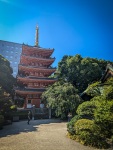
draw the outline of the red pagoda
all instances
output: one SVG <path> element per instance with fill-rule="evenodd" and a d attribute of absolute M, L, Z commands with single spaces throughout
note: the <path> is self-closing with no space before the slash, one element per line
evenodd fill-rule
<path fill-rule="evenodd" d="M 36 37 L 35 46 L 31 46 L 25 45 L 22 46 L 22 53 L 20 59 L 20 63 L 18 67 L 18 71 L 17 80 L 18 86 L 15 90 L 16 95 L 19 95 L 25 99 L 24 108 L 31 108 L 35 105 L 36 108 L 40 108 L 41 106 L 41 97 L 42 93 L 46 90 L 47 86 L 52 84 L 56 82 L 56 79 L 52 78 L 48 78 L 51 74 L 55 72 L 56 69 L 51 67 L 51 64 L 54 62 L 55 58 L 51 58 L 52 52 L 53 54 L 54 49 L 50 49 L 42 48 L 38 46 L 38 27 L 36 27 Z"/>

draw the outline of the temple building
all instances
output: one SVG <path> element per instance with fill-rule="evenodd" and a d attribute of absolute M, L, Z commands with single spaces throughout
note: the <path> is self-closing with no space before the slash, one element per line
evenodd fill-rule
<path fill-rule="evenodd" d="M 41 100 L 41 96 L 43 92 L 44 92 L 48 85 L 50 85 L 56 82 L 56 79 L 48 77 L 55 72 L 56 68 L 51 67 L 52 64 L 55 60 L 55 58 L 51 58 L 51 56 L 54 51 L 54 49 L 50 49 L 44 48 L 39 47 L 38 40 L 38 25 L 36 28 L 36 33 L 35 46 L 22 45 L 22 52 L 20 56 L 20 62 L 18 66 L 18 70 L 17 79 L 18 87 L 15 88 L 15 91 L 16 95 L 17 95 L 24 98 L 25 99 L 24 108 L 31 108 L 35 105 L 36 108 L 44 107 L 44 105 Z"/>

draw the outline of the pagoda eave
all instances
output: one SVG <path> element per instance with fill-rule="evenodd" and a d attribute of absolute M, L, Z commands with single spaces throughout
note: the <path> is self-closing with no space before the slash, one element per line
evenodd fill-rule
<path fill-rule="evenodd" d="M 51 56 L 52 52 L 53 54 L 54 49 L 47 49 L 39 47 L 36 47 L 24 45 L 22 47 L 24 48 L 22 48 L 24 53 L 23 54 L 33 53 L 31 54 L 36 53 L 38 53 L 39 55 L 39 53 L 46 56 Z"/>
<path fill-rule="evenodd" d="M 40 79 L 36 78 L 32 78 L 34 79 L 27 77 L 18 77 L 17 75 L 17 80 L 23 82 L 30 82 L 28 83 L 32 82 L 36 82 L 36 83 L 40 82 L 44 82 L 48 83 L 46 82 L 53 83 L 57 81 L 57 79 L 50 79 L 50 81 L 48 77 L 47 79 L 45 78 L 46 79 L 42 78 L 43 79 L 39 78 Z"/>
<path fill-rule="evenodd" d="M 31 60 L 35 60 L 41 62 L 51 62 L 51 63 L 55 61 L 55 58 L 43 58 L 34 56 L 30 56 L 22 55 L 21 57 L 21 61 L 24 60 L 29 60 L 27 61 Z"/>
<path fill-rule="evenodd" d="M 35 71 L 46 72 L 44 71 L 49 72 L 51 72 L 52 73 L 56 71 L 56 67 L 55 69 L 53 68 L 41 68 L 28 66 L 19 65 L 19 72 L 20 70 L 27 71 Z"/>

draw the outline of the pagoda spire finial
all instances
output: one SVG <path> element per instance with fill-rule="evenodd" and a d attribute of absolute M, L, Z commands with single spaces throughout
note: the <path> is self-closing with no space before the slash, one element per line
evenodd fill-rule
<path fill-rule="evenodd" d="M 35 46 L 39 47 L 38 46 L 38 32 L 39 28 L 37 24 L 36 28 L 36 32 L 35 35 L 36 33 L 35 38 Z"/>

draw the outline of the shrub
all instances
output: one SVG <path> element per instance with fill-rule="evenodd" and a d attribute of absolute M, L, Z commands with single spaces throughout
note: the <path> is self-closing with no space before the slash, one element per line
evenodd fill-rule
<path fill-rule="evenodd" d="M 103 134 L 103 136 L 107 138 L 111 138 L 111 137 L 113 134 L 113 101 L 104 101 L 100 103 L 100 104 L 95 111 L 94 115 L 95 117 L 95 123 L 99 125 L 101 129 L 101 134 Z"/>
<path fill-rule="evenodd" d="M 82 144 L 92 146 L 99 148 L 107 148 L 108 146 L 108 145 L 104 138 L 101 137 L 100 132 L 100 127 L 98 125 L 94 124 L 94 121 L 86 119 L 81 119 L 79 120 L 75 123 L 74 128 L 76 134 L 77 140 L 79 140 Z"/>
<path fill-rule="evenodd" d="M 81 119 L 82 117 L 78 115 L 76 115 L 76 117 L 75 115 L 67 125 L 67 131 L 72 135 L 76 134 L 75 133 L 74 124 L 75 124 L 77 120 Z"/>
<path fill-rule="evenodd" d="M 9 108 L 13 111 L 17 111 L 17 105 L 13 105 Z"/>
<path fill-rule="evenodd" d="M 15 111 L 10 111 L 10 112 L 5 114 L 5 118 L 11 120 L 13 120 L 14 115 L 15 116 L 19 116 L 19 120 L 23 120 L 28 118 L 28 110 L 20 110 L 22 111 L 17 111 L 13 112 Z M 32 112 L 31 114 L 31 119 L 32 117 Z"/>
<path fill-rule="evenodd" d="M 85 102 L 84 102 L 78 106 L 77 111 L 76 111 L 79 116 L 83 116 L 84 118 L 88 118 L 89 119 L 93 118 L 94 114 L 94 111 L 96 107 L 95 101 L 87 101 Z"/>

